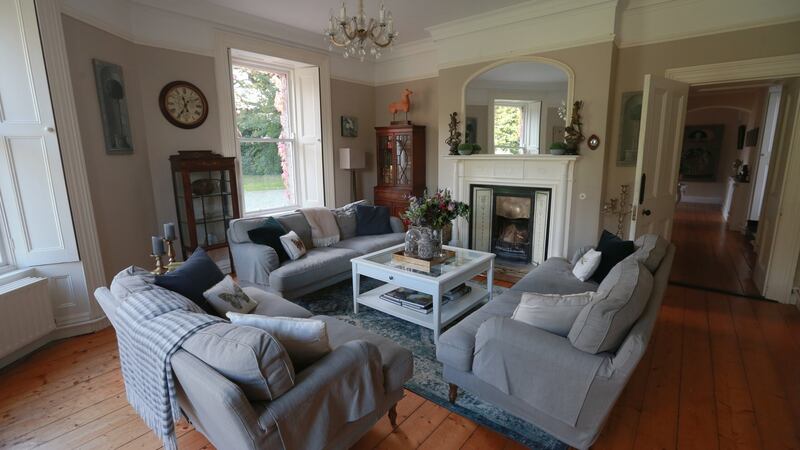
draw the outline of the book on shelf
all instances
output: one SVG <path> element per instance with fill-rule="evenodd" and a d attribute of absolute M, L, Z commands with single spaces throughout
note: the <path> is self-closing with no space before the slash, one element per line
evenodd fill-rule
<path fill-rule="evenodd" d="M 422 293 L 411 289 L 400 287 L 382 294 L 380 298 L 388 302 L 413 310 L 428 313 L 432 310 L 433 300 L 431 295 Z M 442 295 L 442 305 L 457 300 L 471 292 L 471 288 L 463 283 Z"/>

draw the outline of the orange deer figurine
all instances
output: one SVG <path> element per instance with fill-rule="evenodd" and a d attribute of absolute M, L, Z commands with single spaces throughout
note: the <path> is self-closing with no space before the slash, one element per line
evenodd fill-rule
<path fill-rule="evenodd" d="M 389 112 L 392 113 L 394 119 L 397 112 L 404 112 L 407 118 L 409 110 L 411 105 L 410 100 L 410 96 L 414 93 L 408 89 L 404 89 L 401 100 L 397 102 L 390 103 L 389 108 Z"/>

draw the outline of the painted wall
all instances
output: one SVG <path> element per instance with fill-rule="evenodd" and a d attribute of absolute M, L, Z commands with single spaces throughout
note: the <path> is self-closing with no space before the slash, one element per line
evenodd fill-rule
<path fill-rule="evenodd" d="M 602 177 L 607 146 L 603 138 L 606 134 L 609 96 L 614 48 L 613 43 L 609 42 L 542 53 L 534 55 L 559 61 L 571 67 L 575 74 L 574 98 L 585 102 L 581 112 L 584 124 L 583 131 L 586 136 L 596 134 L 601 137 L 601 143 L 597 150 L 591 151 L 583 144 L 580 149 L 580 158 L 576 163 L 574 179 L 569 252 L 582 245 L 595 244 L 598 236 L 600 211 L 603 183 Z M 449 148 L 443 143 L 448 131 L 449 114 L 454 111 L 461 111 L 464 86 L 470 78 L 489 67 L 493 61 L 450 68 L 441 70 L 438 79 L 439 106 L 438 110 L 439 126 L 438 152 L 441 157 L 447 155 Z M 438 183 L 440 187 L 453 187 L 453 162 L 440 159 Z"/>
<path fill-rule="evenodd" d="M 357 191 L 360 198 L 373 199 L 373 188 L 377 178 L 375 152 L 375 87 L 335 79 L 331 79 L 331 84 L 334 154 L 334 162 L 336 169 L 336 205 L 340 206 L 352 201 L 351 174 L 349 170 L 341 169 L 339 163 L 339 149 L 346 147 L 365 152 L 365 169 L 357 171 Z M 358 138 L 342 137 L 341 132 L 341 119 L 343 115 L 356 117 L 358 121 Z"/>
<path fill-rule="evenodd" d="M 440 81 L 436 78 L 429 78 L 407 82 L 375 87 L 375 126 L 389 126 L 393 116 L 388 111 L 388 105 L 401 99 L 403 89 L 407 88 L 414 92 L 411 98 L 411 109 L 409 113 L 409 118 L 414 124 L 426 126 L 426 184 L 429 189 L 434 189 L 438 186 L 437 181 L 437 168 L 440 162 L 437 153 L 438 141 L 445 139 L 439 132 L 441 125 L 439 118 L 440 104 Z M 404 120 L 400 113 L 396 119 Z M 446 121 L 444 128 L 446 134 L 447 126 Z"/>
<path fill-rule="evenodd" d="M 150 236 L 156 232 L 157 226 L 150 168 L 145 112 L 140 101 L 141 83 L 134 44 L 80 22 L 67 16 L 63 16 L 63 25 L 80 129 L 105 273 L 109 281 L 120 270 L 132 264 L 150 267 L 153 263 L 148 256 L 150 245 Z M 106 155 L 92 61 L 93 57 L 122 66 L 135 152 L 129 155 Z"/>
<path fill-rule="evenodd" d="M 608 139 L 610 153 L 606 166 L 605 185 L 607 196 L 614 196 L 618 193 L 620 184 L 634 184 L 635 167 L 618 167 L 615 162 L 618 145 L 619 121 L 622 92 L 642 91 L 644 74 L 652 74 L 663 76 L 666 69 L 791 54 L 800 52 L 800 21 L 784 24 L 711 35 L 647 45 L 622 48 L 618 50 L 614 68 L 614 83 L 611 95 L 610 124 Z M 613 226 L 615 219 L 608 217 L 605 222 L 606 226 Z"/>

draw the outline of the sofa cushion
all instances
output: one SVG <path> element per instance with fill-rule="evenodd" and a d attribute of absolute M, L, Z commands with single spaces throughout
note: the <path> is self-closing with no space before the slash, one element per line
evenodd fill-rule
<path fill-rule="evenodd" d="M 578 349 L 594 354 L 607 351 L 615 351 L 646 307 L 653 285 L 653 277 L 646 267 L 633 259 L 626 259 L 616 265 L 606 277 L 593 295 L 593 299 L 578 315 L 568 335 L 570 342 Z"/>
<path fill-rule="evenodd" d="M 249 297 L 233 279 L 229 274 L 221 281 L 204 292 L 204 296 L 209 303 L 219 315 L 225 316 L 226 313 L 231 311 L 243 313 L 248 313 L 257 307 L 257 302 Z"/>
<path fill-rule="evenodd" d="M 356 229 L 357 225 L 356 218 L 356 206 L 360 204 L 367 204 L 367 200 L 360 200 L 332 210 L 340 231 L 340 240 L 349 239 L 356 236 Z"/>
<path fill-rule="evenodd" d="M 288 232 L 282 224 L 272 217 L 268 217 L 262 221 L 258 227 L 252 229 L 247 232 L 250 241 L 256 244 L 265 245 L 274 249 L 278 256 L 279 262 L 282 262 L 290 258 L 283 245 L 280 238 Z"/>
<path fill-rule="evenodd" d="M 351 249 L 361 254 L 365 254 L 370 253 L 403 243 L 405 238 L 405 233 L 389 233 L 389 234 L 366 236 L 356 236 L 349 239 L 338 242 L 334 247 Z"/>
<path fill-rule="evenodd" d="M 560 336 L 567 336 L 575 320 L 580 312 L 592 299 L 591 291 L 586 293 L 565 295 L 551 294 L 523 293 L 519 304 L 512 315 L 512 319 L 538 328 Z"/>
<path fill-rule="evenodd" d="M 295 231 L 304 243 L 307 249 L 311 249 L 314 247 L 311 232 L 311 228 L 304 215 L 298 212 L 288 214 L 277 217 L 277 219 L 284 227 L 288 231 Z"/>
<path fill-rule="evenodd" d="M 292 364 L 286 352 L 280 343 L 266 332 L 252 327 L 242 327 L 227 323 L 221 322 L 202 329 L 191 336 L 182 344 L 182 348 L 207 364 L 234 383 L 239 386 L 250 401 L 268 401 L 275 400 L 294 386 L 295 374 Z"/>
<path fill-rule="evenodd" d="M 603 229 L 601 237 L 595 250 L 601 252 L 602 254 L 600 263 L 590 279 L 598 283 L 602 282 L 612 268 L 635 251 L 634 243 L 631 241 L 624 241 L 617 236 Z"/>
<path fill-rule="evenodd" d="M 225 276 L 214 262 L 202 248 L 197 248 L 187 260 L 176 270 L 154 277 L 157 285 L 187 297 L 209 314 L 218 315 L 202 294 L 210 288 L 221 281 Z"/>
<path fill-rule="evenodd" d="M 227 317 L 236 325 L 253 327 L 265 331 L 278 340 L 284 347 L 295 368 L 299 371 L 311 365 L 326 355 L 331 351 L 325 322 L 310 318 L 282 317 L 273 317 L 250 314 L 228 313 Z"/>
<path fill-rule="evenodd" d="M 279 238 L 281 244 L 285 252 L 291 260 L 297 260 L 306 254 L 307 250 L 304 244 L 295 231 L 290 231 Z"/>
<path fill-rule="evenodd" d="M 392 341 L 384 337 L 328 316 L 316 316 L 312 318 L 326 321 L 330 346 L 335 349 L 345 343 L 356 340 L 363 340 L 375 345 L 378 349 L 381 357 L 384 374 L 384 388 L 387 393 L 396 391 L 402 388 L 404 384 L 413 374 L 413 356 L 411 352 Z"/>
<path fill-rule="evenodd" d="M 573 275 L 571 264 L 566 259 L 554 257 L 548 259 L 530 272 L 512 287 L 512 290 L 519 292 L 532 292 L 544 294 L 561 294 L 561 295 L 582 293 L 589 291 L 596 291 L 598 284 L 590 279 L 583 283 Z"/>
<path fill-rule="evenodd" d="M 644 264 L 651 273 L 655 273 L 667 252 L 669 243 L 659 235 L 647 234 L 639 237 L 634 243 L 636 250 L 630 257 L 631 257 Z"/>
<path fill-rule="evenodd" d="M 135 266 L 131 266 L 117 273 L 113 279 L 110 288 L 111 293 L 120 301 L 125 300 L 127 296 L 133 293 L 158 288 L 155 284 L 155 275 L 140 267 Z"/>
<path fill-rule="evenodd" d="M 269 293 L 258 288 L 252 287 L 244 287 L 243 291 L 254 300 L 259 303 L 251 313 L 273 317 L 297 317 L 304 318 L 311 317 L 313 314 L 306 309 L 275 294 Z"/>
<path fill-rule="evenodd" d="M 269 274 L 270 287 L 280 292 L 291 291 L 309 285 L 315 280 L 321 280 L 351 270 L 350 260 L 360 255 L 356 252 L 347 248 L 325 247 L 311 249 L 304 257 L 294 261 L 287 261 Z"/>
<path fill-rule="evenodd" d="M 390 212 L 387 206 L 383 206 L 356 205 L 356 211 L 357 225 L 356 234 L 359 236 L 366 236 L 392 233 L 390 221 Z"/>
<path fill-rule="evenodd" d="M 464 318 L 441 335 L 436 350 L 437 359 L 441 362 L 456 369 L 467 372 L 471 370 L 475 343 L 475 337 L 481 324 L 492 317 L 499 317 L 510 318 L 519 303 L 522 293 L 509 290 L 498 296 Z"/>

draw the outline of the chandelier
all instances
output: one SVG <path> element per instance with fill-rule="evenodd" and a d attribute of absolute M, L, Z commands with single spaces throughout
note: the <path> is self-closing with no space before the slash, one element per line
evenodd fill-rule
<path fill-rule="evenodd" d="M 398 36 L 393 27 L 393 19 L 391 13 L 381 4 L 378 19 L 368 18 L 364 12 L 363 0 L 359 0 L 358 14 L 348 18 L 344 1 L 337 16 L 331 11 L 329 26 L 324 31 L 325 39 L 329 44 L 329 50 L 333 50 L 334 46 L 344 48 L 344 58 L 357 57 L 363 62 L 368 52 L 374 58 L 380 58 L 383 49 L 392 47 L 394 39 Z"/>

